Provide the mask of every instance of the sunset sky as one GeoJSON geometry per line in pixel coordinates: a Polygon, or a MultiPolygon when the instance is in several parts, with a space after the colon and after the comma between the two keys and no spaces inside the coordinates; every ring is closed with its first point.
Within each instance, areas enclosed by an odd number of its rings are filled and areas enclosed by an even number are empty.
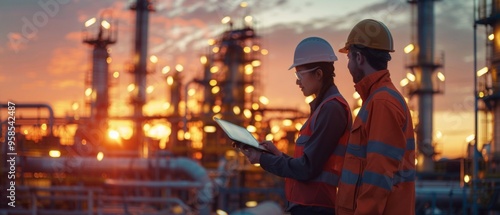
{"type": "MultiPolygon", "coordinates": [[[[392,32],[396,49],[389,67],[393,81],[397,86],[406,73],[404,47],[412,41],[411,6],[406,0],[359,0],[355,1],[335,0],[248,0],[248,8],[241,8],[239,0],[208,1],[182,0],[155,0],[156,12],[150,14],[149,45],[149,54],[159,58],[157,65],[149,65],[159,70],[165,66],[184,65],[185,81],[201,75],[200,56],[206,53],[207,41],[228,28],[219,21],[226,16],[231,16],[237,27],[245,15],[253,16],[255,29],[260,36],[263,47],[270,51],[262,60],[263,95],[270,99],[270,107],[297,107],[307,110],[302,94],[296,85],[293,73],[287,70],[291,63],[295,46],[302,39],[309,36],[324,37],[337,50],[343,45],[352,26],[362,19],[371,18],[384,22],[392,32]]],[[[97,1],[83,0],[3,0],[0,6],[0,102],[13,101],[17,103],[48,103],[53,107],[58,117],[74,114],[70,106],[76,102],[83,105],[86,73],[91,69],[91,47],[81,42],[85,20],[105,14],[114,23],[118,23],[118,42],[112,46],[110,72],[119,71],[121,76],[113,81],[113,86],[110,92],[114,104],[111,108],[111,112],[129,113],[122,109],[128,98],[127,85],[131,83],[132,75],[126,72],[127,65],[132,61],[135,15],[128,8],[132,1],[118,0],[101,0],[97,1]]],[[[473,122],[473,77],[474,71],[473,42],[473,1],[465,0],[436,1],[435,56],[445,53],[445,64],[442,72],[446,75],[445,94],[435,96],[434,130],[444,134],[441,138],[435,139],[438,143],[437,149],[443,152],[443,156],[453,158],[465,154],[467,136],[474,133],[473,122]]],[[[353,83],[346,66],[347,56],[338,53],[339,59],[335,64],[337,76],[335,80],[341,91],[352,105],[353,83]]],[[[154,86],[155,90],[148,98],[151,110],[165,101],[166,93],[164,79],[161,72],[148,76],[148,85],[154,86]]],[[[484,66],[484,46],[478,46],[479,68],[484,66]]],[[[484,41],[484,31],[479,31],[478,40],[484,41]]],[[[415,110],[414,102],[410,102],[415,110]]]]}

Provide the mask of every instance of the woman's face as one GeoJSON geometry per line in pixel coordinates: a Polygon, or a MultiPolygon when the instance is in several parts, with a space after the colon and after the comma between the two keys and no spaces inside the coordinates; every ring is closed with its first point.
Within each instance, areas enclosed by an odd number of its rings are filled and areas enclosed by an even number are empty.
{"type": "Polygon", "coordinates": [[[296,83],[300,88],[304,96],[317,95],[319,91],[321,88],[321,77],[318,72],[319,68],[320,67],[311,68],[307,68],[303,66],[299,66],[295,67],[296,71],[295,73],[297,78],[296,83]]]}

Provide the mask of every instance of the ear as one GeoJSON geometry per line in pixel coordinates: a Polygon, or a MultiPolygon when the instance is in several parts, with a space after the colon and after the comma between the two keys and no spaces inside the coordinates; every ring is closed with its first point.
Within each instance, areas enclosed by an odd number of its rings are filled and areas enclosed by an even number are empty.
{"type": "Polygon", "coordinates": [[[317,69],[315,73],[316,78],[319,80],[321,80],[323,78],[324,74],[322,70],[323,69],[317,69]]]}
{"type": "Polygon", "coordinates": [[[364,64],[366,60],[364,55],[359,52],[356,52],[356,57],[355,55],[356,62],[358,65],[362,65],[364,64]]]}

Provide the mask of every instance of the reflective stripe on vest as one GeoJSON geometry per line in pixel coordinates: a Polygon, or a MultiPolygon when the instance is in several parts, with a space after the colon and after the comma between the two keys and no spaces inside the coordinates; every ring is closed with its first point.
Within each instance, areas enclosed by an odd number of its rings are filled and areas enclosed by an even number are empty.
{"type": "MultiPolygon", "coordinates": [[[[362,177],[358,174],[346,169],[342,170],[341,182],[347,184],[358,186],[362,183],[366,184],[370,184],[387,190],[391,190],[392,186],[404,182],[410,182],[415,181],[415,170],[400,170],[394,173],[393,177],[368,171],[365,171],[362,177]]],[[[406,139],[406,147],[403,149],[378,141],[369,140],[367,145],[348,143],[346,153],[350,154],[356,157],[366,159],[368,153],[374,153],[399,161],[403,161],[406,151],[415,151],[415,139],[412,137],[406,139]]],[[[407,111],[404,100],[396,91],[386,87],[381,88],[376,90],[366,101],[357,114],[363,123],[366,123],[368,117],[368,111],[366,110],[366,106],[376,93],[381,91],[385,91],[400,102],[403,108],[407,111]]],[[[406,131],[409,120],[407,116],[406,122],[402,129],[406,131]]]]}
{"type": "MultiPolygon", "coordinates": [[[[333,208],[335,204],[336,192],[338,184],[340,179],[339,175],[341,171],[343,161],[350,130],[346,129],[335,149],[324,165],[321,173],[314,178],[306,182],[287,178],[285,182],[285,188],[287,200],[294,203],[303,205],[328,207],[333,208]]],[[[328,96],[309,117],[300,130],[300,134],[296,141],[294,156],[296,158],[303,156],[303,150],[314,130],[314,125],[319,112],[324,104],[329,101],[336,100],[341,103],[343,107],[348,113],[348,121],[352,120],[350,114],[348,105],[344,98],[339,94],[333,94],[335,95],[328,96]]]]}

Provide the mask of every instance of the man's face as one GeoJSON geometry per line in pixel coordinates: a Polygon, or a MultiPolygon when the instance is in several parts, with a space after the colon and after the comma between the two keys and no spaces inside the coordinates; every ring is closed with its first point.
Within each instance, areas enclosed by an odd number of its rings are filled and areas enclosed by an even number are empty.
{"type": "Polygon", "coordinates": [[[356,51],[349,51],[347,55],[348,57],[348,65],[347,65],[351,75],[353,78],[353,82],[356,83],[357,83],[363,79],[364,75],[364,73],[360,66],[360,59],[365,57],[360,53],[356,51]]]}

